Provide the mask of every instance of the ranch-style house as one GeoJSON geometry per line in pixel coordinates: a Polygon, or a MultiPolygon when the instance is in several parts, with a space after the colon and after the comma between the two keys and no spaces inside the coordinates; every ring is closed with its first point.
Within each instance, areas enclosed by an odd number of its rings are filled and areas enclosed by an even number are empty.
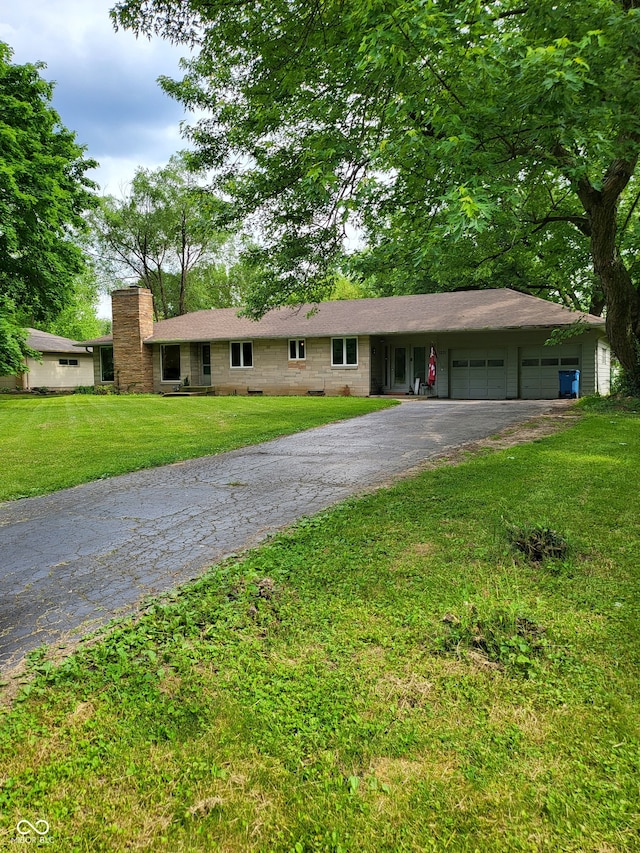
{"type": "Polygon", "coordinates": [[[474,399],[550,399],[559,396],[559,373],[571,371],[580,395],[610,392],[610,347],[606,339],[604,319],[509,289],[469,291],[324,302],[316,306],[284,307],[270,311],[258,322],[239,315],[236,308],[204,310],[154,323],[151,291],[135,286],[112,292],[113,334],[78,345],[93,348],[95,385],[113,385],[123,392],[299,395],[314,394],[338,395],[425,394],[441,398],[474,399]],[[429,358],[435,362],[435,382],[428,384],[429,358]],[[554,331],[557,344],[547,344],[554,331]]]}

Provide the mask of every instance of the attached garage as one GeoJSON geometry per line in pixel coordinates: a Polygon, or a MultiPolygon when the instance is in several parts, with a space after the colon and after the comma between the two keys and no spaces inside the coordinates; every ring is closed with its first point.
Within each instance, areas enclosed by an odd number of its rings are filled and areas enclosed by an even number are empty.
{"type": "Polygon", "coordinates": [[[520,349],[519,368],[519,397],[525,399],[551,399],[558,396],[559,388],[559,370],[581,370],[581,346],[577,344],[573,345],[566,344],[561,347],[532,347],[520,349]]]}
{"type": "Polygon", "coordinates": [[[451,397],[461,399],[505,399],[507,390],[507,354],[505,349],[453,349],[451,353],[450,383],[451,397]]]}

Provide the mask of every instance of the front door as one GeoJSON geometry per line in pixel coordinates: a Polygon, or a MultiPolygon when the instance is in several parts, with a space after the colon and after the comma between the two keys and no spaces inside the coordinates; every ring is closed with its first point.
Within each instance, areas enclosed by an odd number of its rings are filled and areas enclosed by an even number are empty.
{"type": "Polygon", "coordinates": [[[425,346],[415,346],[413,349],[413,366],[412,385],[415,390],[416,384],[416,380],[419,380],[420,386],[426,382],[427,374],[427,350],[425,346]]]}
{"type": "Polygon", "coordinates": [[[201,385],[211,385],[211,349],[210,344],[202,344],[201,351],[201,385]]]}
{"type": "Polygon", "coordinates": [[[393,370],[392,385],[393,391],[406,391],[408,388],[409,376],[408,378],[407,348],[403,346],[396,346],[393,351],[393,360],[392,364],[393,370]]]}

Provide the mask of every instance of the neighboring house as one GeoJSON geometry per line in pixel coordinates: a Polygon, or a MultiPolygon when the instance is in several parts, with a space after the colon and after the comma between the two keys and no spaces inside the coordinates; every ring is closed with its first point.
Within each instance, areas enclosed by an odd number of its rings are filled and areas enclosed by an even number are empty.
{"type": "Polygon", "coordinates": [[[27,343],[30,348],[40,352],[42,361],[30,357],[26,361],[26,370],[16,376],[0,377],[0,389],[30,390],[36,388],[45,388],[59,390],[72,390],[79,386],[90,386],[94,384],[93,355],[89,349],[79,349],[75,341],[62,337],[33,329],[28,329],[27,343]]]}
{"type": "Polygon", "coordinates": [[[471,291],[327,302],[314,306],[286,307],[270,311],[259,322],[237,316],[237,309],[216,309],[197,312],[154,323],[150,290],[134,287],[113,292],[113,335],[82,343],[94,348],[95,384],[114,384],[122,391],[165,393],[186,385],[218,394],[315,394],[364,396],[382,393],[428,392],[434,396],[467,399],[555,398],[559,393],[559,371],[579,371],[579,394],[609,393],[610,348],[605,338],[605,321],[529,295],[506,289],[471,291]],[[578,324],[578,333],[557,346],[544,346],[552,332],[578,324]],[[437,354],[436,382],[430,389],[426,387],[429,357],[432,346],[437,354]]]}

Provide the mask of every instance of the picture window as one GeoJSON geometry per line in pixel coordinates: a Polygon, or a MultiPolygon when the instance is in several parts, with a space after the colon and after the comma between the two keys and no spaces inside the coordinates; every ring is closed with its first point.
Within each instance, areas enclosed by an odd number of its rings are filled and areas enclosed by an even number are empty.
{"type": "Polygon", "coordinates": [[[113,347],[109,346],[100,348],[100,374],[102,382],[114,382],[114,372],[113,347]]]}
{"type": "Polygon", "coordinates": [[[181,376],[180,353],[180,346],[176,344],[172,345],[165,345],[161,346],[161,356],[162,378],[162,382],[179,381],[181,376]]]}

